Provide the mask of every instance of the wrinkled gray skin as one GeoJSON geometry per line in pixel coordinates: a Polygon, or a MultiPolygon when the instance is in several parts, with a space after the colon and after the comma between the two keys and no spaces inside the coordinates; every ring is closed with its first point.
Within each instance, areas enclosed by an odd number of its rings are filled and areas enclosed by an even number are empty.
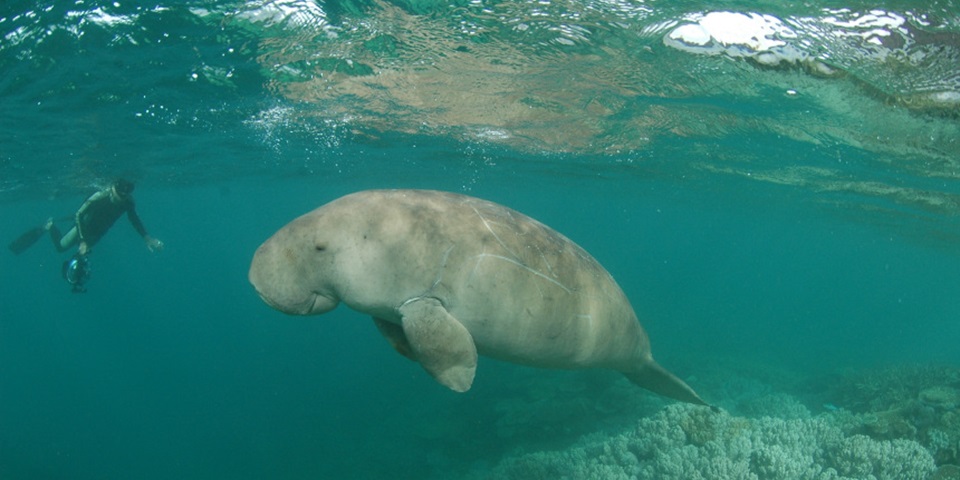
{"type": "Polygon", "coordinates": [[[398,352],[420,363],[438,382],[456,391],[467,391],[472,383],[479,354],[524,365],[563,369],[606,368],[617,370],[642,387],[682,401],[706,405],[690,387],[658,365],[651,357],[649,340],[624,294],[608,272],[582,248],[547,226],[506,207],[463,195],[434,191],[392,190],[359,192],[342,197],[292,221],[257,248],[248,277],[264,301],[277,310],[294,315],[323,314],[342,302],[354,310],[371,315],[379,329],[398,352]]]}

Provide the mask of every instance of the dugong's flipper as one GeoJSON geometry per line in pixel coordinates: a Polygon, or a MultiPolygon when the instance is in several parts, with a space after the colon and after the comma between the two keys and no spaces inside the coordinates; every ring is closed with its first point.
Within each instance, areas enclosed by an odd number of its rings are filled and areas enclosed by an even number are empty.
{"type": "Polygon", "coordinates": [[[477,362],[477,351],[472,337],[468,330],[442,306],[438,300],[430,298],[418,298],[404,304],[399,310],[401,315],[403,332],[412,351],[425,370],[429,373],[440,383],[457,392],[464,392],[470,389],[475,373],[477,362]]]}
{"type": "Polygon", "coordinates": [[[373,317],[374,322],[380,332],[388,341],[393,348],[399,353],[410,360],[417,361],[416,355],[413,351],[405,335],[401,325],[395,324],[379,318],[373,317]]]}

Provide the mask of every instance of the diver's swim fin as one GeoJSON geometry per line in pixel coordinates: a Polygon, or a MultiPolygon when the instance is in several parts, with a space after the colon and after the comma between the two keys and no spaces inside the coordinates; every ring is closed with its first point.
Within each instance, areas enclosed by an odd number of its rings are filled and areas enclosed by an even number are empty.
{"type": "Polygon", "coordinates": [[[35,227],[25,232],[20,236],[8,245],[9,248],[14,254],[19,255],[25,251],[39,240],[48,231],[42,226],[35,227]]]}

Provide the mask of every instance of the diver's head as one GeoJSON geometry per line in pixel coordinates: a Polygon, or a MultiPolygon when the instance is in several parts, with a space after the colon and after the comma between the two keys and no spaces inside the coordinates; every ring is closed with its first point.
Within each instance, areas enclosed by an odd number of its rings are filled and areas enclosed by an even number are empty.
{"type": "Polygon", "coordinates": [[[127,198],[131,195],[134,189],[134,183],[126,179],[121,178],[117,180],[112,184],[111,188],[112,192],[116,197],[120,199],[127,198]]]}

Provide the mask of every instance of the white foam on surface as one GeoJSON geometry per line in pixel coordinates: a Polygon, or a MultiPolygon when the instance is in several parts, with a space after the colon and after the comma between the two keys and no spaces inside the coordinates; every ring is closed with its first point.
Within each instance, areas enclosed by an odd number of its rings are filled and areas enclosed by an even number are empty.
{"type": "Polygon", "coordinates": [[[797,34],[777,17],[765,14],[720,11],[707,13],[695,19],[697,23],[685,24],[677,27],[666,36],[665,41],[669,46],[685,50],[706,53],[735,52],[728,47],[745,50],[744,54],[752,54],[786,46],[785,38],[796,38],[797,34]]]}

